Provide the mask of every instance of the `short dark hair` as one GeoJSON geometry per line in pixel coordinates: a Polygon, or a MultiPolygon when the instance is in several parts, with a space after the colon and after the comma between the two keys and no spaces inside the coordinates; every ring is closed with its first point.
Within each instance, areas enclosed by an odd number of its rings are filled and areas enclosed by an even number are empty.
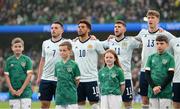
{"type": "Polygon", "coordinates": [[[169,43],[169,41],[167,37],[168,36],[163,35],[159,35],[156,37],[156,41],[166,41],[164,42],[169,43]]]}
{"type": "Polygon", "coordinates": [[[160,18],[160,13],[158,11],[154,10],[148,10],[147,14],[145,15],[148,16],[157,16],[155,17],[160,18]]]}
{"type": "Polygon", "coordinates": [[[79,21],[78,24],[82,23],[86,24],[89,29],[91,30],[91,26],[90,22],[86,21],[88,20],[83,19],[79,21]]]}
{"type": "Polygon", "coordinates": [[[59,24],[62,28],[63,26],[63,24],[62,23],[58,21],[54,21],[53,24],[59,24]]]}
{"type": "Polygon", "coordinates": [[[126,27],[126,23],[122,20],[118,20],[114,23],[117,24],[121,24],[125,27],[126,27]]]}
{"type": "Polygon", "coordinates": [[[24,47],[24,41],[19,37],[14,38],[11,42],[11,45],[14,45],[16,43],[21,43],[24,47]]]}
{"type": "Polygon", "coordinates": [[[59,46],[59,47],[62,46],[67,46],[68,50],[72,50],[72,45],[69,41],[66,41],[62,42],[59,46]]]}

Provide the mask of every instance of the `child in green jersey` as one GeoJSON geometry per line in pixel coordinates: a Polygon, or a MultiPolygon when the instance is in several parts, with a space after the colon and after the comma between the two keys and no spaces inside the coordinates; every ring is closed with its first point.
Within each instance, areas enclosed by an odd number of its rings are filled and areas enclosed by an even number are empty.
{"type": "Polygon", "coordinates": [[[70,42],[66,41],[59,45],[60,53],[60,57],[61,55],[62,60],[59,60],[55,65],[55,76],[56,76],[58,81],[57,82],[57,86],[55,96],[56,105],[56,109],[78,109],[77,100],[77,87],[79,83],[80,77],[80,71],[76,62],[71,59],[70,58],[72,51],[72,46],[70,42]]]}
{"type": "Polygon", "coordinates": [[[24,49],[24,41],[20,38],[14,38],[11,43],[11,48],[14,54],[15,55],[10,56],[6,61],[5,68],[5,75],[6,81],[8,85],[9,89],[10,101],[9,99],[10,108],[13,109],[30,109],[31,107],[31,101],[32,91],[30,83],[31,77],[33,72],[32,69],[32,63],[31,59],[27,56],[22,54],[22,53],[24,49]]]}
{"type": "Polygon", "coordinates": [[[122,101],[122,97],[121,95],[123,94],[125,87],[125,81],[123,71],[120,65],[118,57],[114,50],[109,49],[105,52],[104,57],[105,67],[101,69],[100,70],[98,74],[100,84],[101,100],[101,109],[119,109],[121,107],[122,101]]]}
{"type": "Polygon", "coordinates": [[[145,70],[146,76],[146,78],[149,84],[148,92],[148,96],[150,99],[150,108],[155,109],[167,109],[171,108],[172,89],[172,88],[171,84],[174,73],[175,64],[173,56],[169,54],[166,50],[168,46],[168,39],[167,37],[163,35],[159,35],[156,39],[156,43],[157,53],[155,53],[149,56],[147,61],[145,70]]]}

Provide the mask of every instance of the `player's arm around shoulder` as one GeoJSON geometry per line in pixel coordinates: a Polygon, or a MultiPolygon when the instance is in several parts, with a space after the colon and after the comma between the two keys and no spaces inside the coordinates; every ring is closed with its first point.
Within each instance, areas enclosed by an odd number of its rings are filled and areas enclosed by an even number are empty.
{"type": "Polygon", "coordinates": [[[95,48],[98,53],[98,54],[102,55],[106,52],[105,51],[104,49],[103,46],[99,40],[94,40],[95,45],[94,43],[95,48]]]}
{"type": "Polygon", "coordinates": [[[43,70],[43,69],[45,62],[45,57],[41,57],[39,64],[37,76],[36,84],[40,85],[38,84],[40,83],[43,70]]]}
{"type": "Polygon", "coordinates": [[[118,78],[120,82],[120,90],[123,95],[125,88],[125,79],[123,69],[119,67],[117,67],[118,78]]]}
{"type": "Polygon", "coordinates": [[[75,75],[75,80],[77,87],[79,85],[80,81],[80,70],[77,63],[73,60],[72,61],[74,65],[74,66],[73,70],[75,71],[73,71],[75,75]]]}

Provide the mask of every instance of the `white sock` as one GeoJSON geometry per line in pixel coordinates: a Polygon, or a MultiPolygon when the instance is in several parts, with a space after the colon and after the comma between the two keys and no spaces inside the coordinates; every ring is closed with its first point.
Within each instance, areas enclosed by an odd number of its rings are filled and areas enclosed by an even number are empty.
{"type": "Polygon", "coordinates": [[[142,109],[149,109],[149,105],[144,105],[143,104],[142,109]]]}
{"type": "Polygon", "coordinates": [[[100,109],[99,103],[96,103],[91,106],[92,108],[90,109],[100,109]]]}
{"type": "Polygon", "coordinates": [[[78,109],[85,109],[85,106],[83,105],[78,105],[78,109]]]}

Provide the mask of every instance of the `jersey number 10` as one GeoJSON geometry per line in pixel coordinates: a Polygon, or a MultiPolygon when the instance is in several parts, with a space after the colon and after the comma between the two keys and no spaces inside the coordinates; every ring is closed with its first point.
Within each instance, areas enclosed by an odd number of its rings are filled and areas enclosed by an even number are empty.
{"type": "Polygon", "coordinates": [[[85,57],[86,55],[86,50],[80,50],[80,54],[79,57],[85,57]]]}

